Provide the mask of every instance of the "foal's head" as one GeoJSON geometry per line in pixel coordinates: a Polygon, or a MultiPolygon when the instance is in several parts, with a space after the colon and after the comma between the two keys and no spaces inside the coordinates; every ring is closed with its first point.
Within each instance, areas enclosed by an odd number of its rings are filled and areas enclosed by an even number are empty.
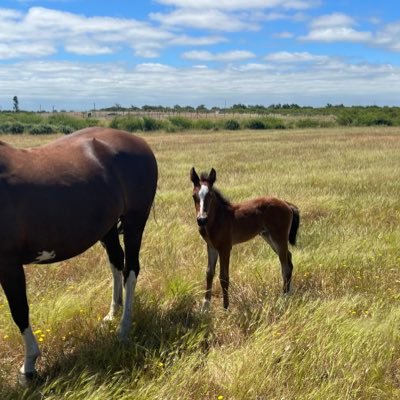
{"type": "Polygon", "coordinates": [[[209,174],[202,173],[200,178],[193,167],[190,172],[190,178],[194,185],[193,190],[193,197],[195,205],[196,210],[197,222],[200,227],[205,226],[208,220],[208,213],[210,209],[214,195],[215,195],[212,189],[213,185],[216,180],[216,172],[213,167],[209,174]]]}

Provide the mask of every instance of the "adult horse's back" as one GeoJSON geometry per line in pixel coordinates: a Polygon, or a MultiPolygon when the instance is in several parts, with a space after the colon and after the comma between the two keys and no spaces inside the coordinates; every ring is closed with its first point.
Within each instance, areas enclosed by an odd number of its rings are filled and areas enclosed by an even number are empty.
{"type": "Polygon", "coordinates": [[[25,345],[25,360],[20,372],[29,378],[35,370],[35,363],[40,352],[30,325],[23,264],[36,263],[49,263],[68,259],[81,253],[100,240],[107,251],[113,276],[113,292],[110,311],[104,319],[112,319],[122,302],[122,285],[125,289],[125,298],[120,326],[120,335],[125,338],[130,326],[133,295],[139,270],[139,252],[144,228],[154,199],[157,183],[157,164],[153,153],[144,140],[128,133],[107,128],[89,128],[61,138],[47,145],[30,149],[16,149],[0,141],[0,282],[7,297],[13,318],[22,333],[25,345]],[[119,242],[117,225],[121,220],[125,254],[119,242]]]}

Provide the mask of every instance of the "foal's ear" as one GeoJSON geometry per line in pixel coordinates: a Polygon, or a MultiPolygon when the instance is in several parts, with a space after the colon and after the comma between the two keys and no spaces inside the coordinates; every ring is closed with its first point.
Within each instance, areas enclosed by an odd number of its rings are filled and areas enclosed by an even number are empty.
{"type": "Polygon", "coordinates": [[[196,172],[194,167],[192,167],[190,171],[190,178],[194,185],[195,186],[200,186],[200,179],[197,173],[196,172]]]}
{"type": "Polygon", "coordinates": [[[208,181],[211,186],[215,183],[216,179],[216,172],[214,168],[212,168],[210,172],[208,177],[208,181]]]}

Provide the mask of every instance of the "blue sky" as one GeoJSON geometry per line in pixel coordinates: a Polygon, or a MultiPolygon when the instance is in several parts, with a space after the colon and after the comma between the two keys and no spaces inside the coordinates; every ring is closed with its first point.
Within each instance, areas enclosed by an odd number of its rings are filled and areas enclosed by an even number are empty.
{"type": "Polygon", "coordinates": [[[157,105],[172,106],[176,104],[184,105],[229,106],[236,103],[252,104],[295,103],[302,105],[323,106],[329,103],[351,105],[400,105],[400,3],[396,1],[291,0],[176,0],[129,1],[24,0],[0,0],[0,109],[11,109],[13,96],[18,95],[21,108],[31,110],[46,109],[89,110],[95,102],[97,108],[120,104],[127,106],[157,105]]]}

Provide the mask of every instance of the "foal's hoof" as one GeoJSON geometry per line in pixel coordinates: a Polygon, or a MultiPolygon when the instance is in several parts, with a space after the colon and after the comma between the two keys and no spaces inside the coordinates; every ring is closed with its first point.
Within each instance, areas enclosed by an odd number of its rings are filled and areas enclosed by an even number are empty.
{"type": "Polygon", "coordinates": [[[36,371],[32,372],[26,373],[19,372],[18,379],[18,383],[23,387],[28,387],[41,382],[42,379],[40,377],[36,371]]]}
{"type": "Polygon", "coordinates": [[[201,307],[201,311],[202,313],[206,313],[210,311],[210,301],[208,300],[204,300],[201,307]]]}

